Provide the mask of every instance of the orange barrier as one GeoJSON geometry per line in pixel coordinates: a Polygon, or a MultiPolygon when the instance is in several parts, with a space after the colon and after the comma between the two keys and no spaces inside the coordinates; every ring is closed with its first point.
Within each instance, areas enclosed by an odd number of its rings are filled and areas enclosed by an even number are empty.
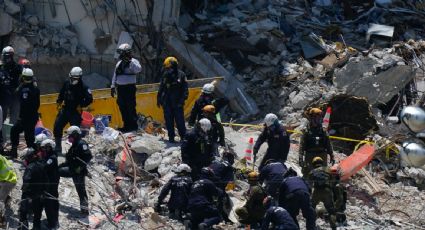
{"type": "Polygon", "coordinates": [[[375,152],[375,148],[374,145],[368,144],[364,144],[366,145],[361,146],[358,150],[354,151],[351,155],[344,159],[339,162],[339,163],[332,166],[332,169],[339,170],[341,175],[341,180],[346,180],[350,178],[350,177],[354,175],[369,163],[373,158],[375,152]]]}

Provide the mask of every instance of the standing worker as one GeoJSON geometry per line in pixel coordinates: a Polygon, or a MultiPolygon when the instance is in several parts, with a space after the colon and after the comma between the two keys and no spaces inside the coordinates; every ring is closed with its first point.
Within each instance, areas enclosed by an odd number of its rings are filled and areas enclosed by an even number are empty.
{"type": "Polygon", "coordinates": [[[225,134],[223,126],[217,119],[216,116],[216,111],[215,106],[211,105],[207,105],[202,109],[203,113],[203,116],[209,120],[211,120],[210,121],[212,125],[212,129],[211,133],[214,143],[214,151],[215,151],[214,155],[217,156],[219,155],[218,149],[218,145],[225,147],[225,134]]]}
{"type": "Polygon", "coordinates": [[[33,214],[33,229],[37,230],[41,229],[41,222],[43,203],[43,196],[47,190],[47,186],[49,182],[46,172],[44,170],[44,166],[40,158],[36,153],[34,149],[29,148],[26,153],[24,159],[25,159],[24,164],[26,168],[23,175],[22,194],[21,202],[19,206],[19,219],[20,225],[19,230],[28,230],[28,214],[33,214]]]}
{"type": "Polygon", "coordinates": [[[6,226],[5,212],[6,208],[6,202],[10,192],[11,192],[16,185],[17,181],[17,176],[15,170],[14,172],[13,164],[4,157],[5,156],[0,155],[0,229],[5,228],[6,226]]]}
{"type": "Polygon", "coordinates": [[[111,95],[113,98],[117,92],[117,103],[119,107],[121,114],[123,122],[123,127],[119,129],[122,132],[127,132],[136,131],[138,128],[137,120],[138,120],[136,109],[136,75],[141,72],[142,68],[138,60],[132,57],[131,47],[128,43],[124,43],[118,46],[117,52],[119,55],[119,60],[117,64],[112,78],[111,91],[111,95]]]}
{"type": "Polygon", "coordinates": [[[302,168],[302,172],[304,177],[308,176],[310,171],[313,169],[312,162],[315,157],[321,157],[324,161],[324,165],[327,165],[327,155],[329,155],[332,164],[335,164],[334,159],[333,152],[328,133],[323,129],[322,124],[322,110],[318,108],[311,108],[308,112],[307,117],[308,115],[309,123],[307,129],[303,134],[301,138],[300,144],[299,155],[299,163],[302,168]]]}
{"type": "Polygon", "coordinates": [[[17,88],[19,85],[19,81],[23,68],[19,64],[14,61],[14,56],[15,50],[10,46],[5,46],[2,51],[2,65],[0,65],[0,104],[3,110],[3,121],[6,120],[7,116],[10,115],[10,119],[9,123],[13,124],[17,121],[19,114],[19,100],[15,93],[17,88]]]}
{"type": "Polygon", "coordinates": [[[72,126],[80,126],[82,120],[81,116],[82,108],[90,105],[93,101],[93,97],[90,89],[83,83],[82,78],[83,72],[80,67],[73,67],[69,74],[69,81],[65,82],[59,94],[57,101],[57,105],[58,113],[54,125],[55,149],[58,153],[62,153],[62,149],[61,140],[62,142],[63,129],[68,122],[72,126]]]}
{"type": "Polygon", "coordinates": [[[309,177],[311,181],[313,186],[313,190],[312,197],[313,207],[316,207],[322,201],[329,215],[330,224],[332,229],[336,229],[336,211],[334,201],[334,194],[333,190],[334,190],[333,186],[337,184],[332,180],[336,178],[334,178],[330,171],[329,167],[325,166],[324,161],[321,157],[315,157],[312,162],[314,169],[310,172],[309,177]]]}
{"type": "Polygon", "coordinates": [[[54,150],[55,148],[55,143],[52,139],[47,139],[42,141],[40,145],[40,150],[39,154],[41,155],[43,164],[44,164],[44,169],[47,174],[49,181],[46,191],[44,205],[48,223],[48,227],[52,229],[57,228],[59,223],[58,220],[59,212],[58,189],[60,179],[58,169],[58,161],[56,153],[54,150]]]}
{"type": "Polygon", "coordinates": [[[213,105],[214,99],[214,94],[213,96],[214,88],[215,88],[213,84],[209,83],[208,83],[203,86],[201,95],[200,96],[195,102],[195,103],[191,111],[188,123],[190,126],[194,126],[196,122],[203,118],[203,108],[208,105],[213,105]]]}
{"type": "Polygon", "coordinates": [[[160,84],[157,97],[157,107],[163,107],[164,116],[166,127],[168,132],[169,142],[174,143],[175,141],[175,136],[174,123],[176,123],[179,135],[181,140],[185,137],[186,131],[184,116],[184,105],[185,101],[188,97],[188,86],[185,73],[178,69],[178,60],[174,57],[167,57],[164,61],[163,65],[164,69],[163,75],[160,84]]]}
{"type": "Polygon", "coordinates": [[[20,102],[20,109],[19,118],[12,128],[10,133],[12,148],[11,147],[10,158],[17,158],[17,149],[19,142],[19,134],[24,131],[27,148],[36,148],[35,143],[35,136],[34,134],[35,126],[39,118],[38,111],[40,104],[40,91],[34,82],[34,75],[32,69],[25,68],[22,72],[22,84],[18,87],[17,92],[20,102]]]}
{"type": "Polygon", "coordinates": [[[68,151],[65,157],[66,160],[64,164],[59,165],[59,173],[60,177],[71,177],[73,181],[77,191],[80,201],[80,210],[83,215],[88,216],[89,212],[88,205],[88,199],[86,190],[85,185],[85,178],[88,174],[87,165],[90,161],[92,159],[92,155],[88,145],[82,138],[82,133],[80,128],[76,126],[72,126],[67,129],[68,137],[68,141],[73,144],[68,151]]]}
{"type": "Polygon", "coordinates": [[[255,164],[257,154],[262,144],[267,140],[268,147],[267,151],[262,160],[259,167],[259,171],[269,159],[274,159],[280,162],[285,163],[289,152],[290,144],[290,140],[285,128],[279,123],[278,118],[275,114],[270,113],[265,116],[264,123],[264,128],[262,132],[258,138],[254,146],[254,152],[253,150],[254,158],[254,162],[255,164]]]}

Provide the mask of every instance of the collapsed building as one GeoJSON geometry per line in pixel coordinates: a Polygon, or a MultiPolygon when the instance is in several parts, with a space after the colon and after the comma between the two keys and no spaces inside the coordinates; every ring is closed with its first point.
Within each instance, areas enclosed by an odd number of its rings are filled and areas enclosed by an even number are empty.
{"type": "MultiPolygon", "coordinates": [[[[56,93],[72,66],[81,65],[85,71],[84,79],[93,88],[104,88],[109,86],[114,63],[116,45],[126,41],[132,43],[136,56],[142,60],[144,71],[138,78],[139,83],[158,82],[162,56],[173,55],[179,59],[190,78],[225,77],[218,87],[219,93],[229,98],[232,104],[224,112],[224,120],[235,120],[242,123],[256,121],[268,112],[275,112],[288,128],[302,130],[306,123],[303,113],[308,107],[317,106],[333,109],[329,131],[332,135],[359,140],[367,138],[376,142],[378,146],[375,157],[367,167],[346,183],[349,193],[349,203],[347,208],[348,228],[378,228],[419,229],[423,228],[425,171],[419,167],[405,164],[390,145],[400,146],[411,135],[403,124],[387,122],[399,114],[403,106],[409,104],[423,105],[425,98],[423,92],[425,47],[423,26],[425,22],[424,5],[421,1],[343,1],[339,4],[330,1],[252,0],[234,1],[151,1],[147,0],[121,1],[66,0],[60,1],[15,1],[5,0],[0,2],[2,6],[0,33],[2,46],[11,43],[16,49],[18,54],[31,60],[43,93],[56,93]]],[[[89,187],[92,206],[91,227],[105,229],[112,228],[183,229],[183,226],[153,212],[152,207],[160,188],[173,174],[172,169],[181,161],[179,146],[166,146],[159,137],[144,134],[132,135],[107,141],[101,136],[91,133],[88,138],[97,159],[91,168],[92,178],[89,187]],[[131,158],[121,163],[126,140],[130,140],[131,158]]],[[[60,194],[70,198],[61,212],[61,227],[82,228],[74,216],[74,203],[79,201],[69,181],[65,180],[60,194]]],[[[239,130],[226,127],[227,143],[242,160],[248,137],[257,137],[259,131],[246,127],[239,130]]],[[[335,140],[333,144],[339,160],[345,158],[358,144],[335,140]]],[[[235,207],[244,202],[242,194],[248,186],[243,180],[237,180],[237,189],[230,194],[235,207]]],[[[297,163],[297,135],[292,135],[292,144],[288,164],[299,171],[297,163]]],[[[238,224],[224,224],[216,228],[227,229],[236,228],[238,224]]],[[[320,219],[317,225],[328,226],[320,219]]],[[[20,198],[16,193],[15,205],[20,198]]]]}

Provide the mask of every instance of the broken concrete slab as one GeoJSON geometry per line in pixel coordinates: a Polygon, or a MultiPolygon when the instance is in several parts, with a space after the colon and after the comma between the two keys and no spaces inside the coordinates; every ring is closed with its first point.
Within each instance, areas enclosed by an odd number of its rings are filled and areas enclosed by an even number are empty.
{"type": "Polygon", "coordinates": [[[165,149],[166,145],[159,137],[147,134],[146,133],[143,137],[131,143],[131,149],[137,153],[145,153],[149,155],[151,155],[157,152],[159,152],[165,149]]]}

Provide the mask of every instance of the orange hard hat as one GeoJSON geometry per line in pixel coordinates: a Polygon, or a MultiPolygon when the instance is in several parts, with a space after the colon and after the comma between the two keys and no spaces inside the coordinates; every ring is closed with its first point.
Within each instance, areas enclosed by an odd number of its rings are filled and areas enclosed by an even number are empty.
{"type": "Polygon", "coordinates": [[[211,105],[207,105],[205,106],[204,106],[202,110],[205,112],[215,113],[215,106],[211,105]]]}

